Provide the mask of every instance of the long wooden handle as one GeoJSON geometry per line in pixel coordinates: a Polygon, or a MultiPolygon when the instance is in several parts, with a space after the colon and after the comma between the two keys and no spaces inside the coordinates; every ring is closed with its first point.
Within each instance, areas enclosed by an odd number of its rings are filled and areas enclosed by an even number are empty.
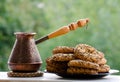
{"type": "Polygon", "coordinates": [[[46,40],[49,39],[62,35],[74,30],[75,30],[79,27],[82,27],[86,25],[89,21],[89,19],[87,18],[85,19],[81,19],[74,23],[69,24],[68,26],[64,26],[57,30],[49,34],[48,35],[41,38],[37,40],[36,41],[35,43],[37,44],[46,40]]]}
{"type": "Polygon", "coordinates": [[[65,34],[71,31],[75,30],[79,27],[83,27],[84,26],[88,23],[89,19],[87,18],[85,19],[81,19],[79,20],[75,23],[71,23],[70,25],[66,26],[64,26],[54,32],[50,33],[48,36],[49,39],[52,38],[65,34]]]}

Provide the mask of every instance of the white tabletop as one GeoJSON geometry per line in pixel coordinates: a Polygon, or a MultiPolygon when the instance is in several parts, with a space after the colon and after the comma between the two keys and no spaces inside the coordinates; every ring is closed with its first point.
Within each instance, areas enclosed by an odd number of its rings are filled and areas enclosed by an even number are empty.
{"type": "Polygon", "coordinates": [[[87,80],[83,79],[65,79],[61,77],[51,73],[43,73],[45,74],[41,77],[31,77],[27,78],[21,77],[23,78],[19,77],[9,77],[7,76],[7,72],[0,72],[0,82],[120,82],[120,76],[116,75],[109,75],[99,79],[85,79],[87,80]]]}

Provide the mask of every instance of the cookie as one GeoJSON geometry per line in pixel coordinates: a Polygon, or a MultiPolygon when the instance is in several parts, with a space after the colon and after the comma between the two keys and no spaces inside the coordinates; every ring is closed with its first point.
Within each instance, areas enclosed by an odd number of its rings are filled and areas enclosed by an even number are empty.
{"type": "Polygon", "coordinates": [[[101,60],[97,62],[97,64],[102,65],[106,64],[107,60],[104,58],[101,59],[101,60]]]}
{"type": "Polygon", "coordinates": [[[68,69],[62,69],[58,67],[57,68],[50,66],[47,65],[46,68],[47,72],[56,73],[62,73],[60,74],[65,73],[66,73],[66,70],[68,69]]]}
{"type": "Polygon", "coordinates": [[[52,53],[54,54],[52,55],[59,53],[73,53],[74,52],[74,48],[73,47],[63,46],[57,46],[57,47],[53,49],[52,53]]]}
{"type": "Polygon", "coordinates": [[[87,53],[82,54],[78,53],[75,53],[75,57],[79,59],[92,62],[96,63],[102,59],[99,57],[99,56],[87,53]]]}
{"type": "Polygon", "coordinates": [[[69,60],[68,66],[71,67],[78,67],[91,69],[98,69],[99,67],[99,65],[98,64],[87,61],[81,60],[71,60],[70,62],[69,60]]]}
{"type": "Polygon", "coordinates": [[[70,74],[98,74],[97,70],[91,69],[79,68],[75,67],[71,67],[67,69],[67,73],[70,74]]]}
{"type": "Polygon", "coordinates": [[[100,51],[97,50],[95,51],[91,54],[98,55],[102,58],[104,58],[104,53],[100,51]]]}
{"type": "Polygon", "coordinates": [[[46,59],[46,62],[48,66],[51,66],[57,68],[57,67],[62,68],[67,68],[68,67],[67,64],[69,62],[63,62],[65,61],[61,62],[55,61],[50,57],[46,59]]]}
{"type": "Polygon", "coordinates": [[[91,54],[100,56],[102,59],[104,56],[104,54],[93,47],[89,45],[85,44],[80,44],[76,45],[76,46],[74,50],[76,50],[74,51],[79,50],[79,53],[83,54],[86,53],[90,53],[91,54]]]}
{"type": "Polygon", "coordinates": [[[97,50],[93,47],[89,45],[85,44],[78,44],[77,46],[76,44],[75,51],[77,48],[80,52],[81,53],[92,53],[97,50]]]}
{"type": "Polygon", "coordinates": [[[109,72],[110,68],[110,66],[109,66],[105,64],[106,65],[100,65],[98,71],[99,73],[108,72],[109,72]]]}
{"type": "Polygon", "coordinates": [[[92,47],[88,45],[84,44],[80,44],[76,46],[74,50],[75,56],[76,58],[87,61],[94,62],[96,63],[97,62],[99,61],[104,57],[98,54],[96,53],[98,53],[95,48],[92,47]]]}
{"type": "Polygon", "coordinates": [[[66,54],[62,53],[58,53],[56,54],[51,56],[51,58],[55,61],[69,61],[74,59],[74,54],[66,54]]]}

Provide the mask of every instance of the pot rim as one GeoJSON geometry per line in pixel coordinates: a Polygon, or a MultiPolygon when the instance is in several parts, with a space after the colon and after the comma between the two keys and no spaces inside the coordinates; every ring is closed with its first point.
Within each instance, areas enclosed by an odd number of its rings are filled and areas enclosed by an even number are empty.
{"type": "Polygon", "coordinates": [[[42,62],[37,62],[33,63],[7,63],[12,65],[19,64],[27,64],[25,65],[30,64],[42,64],[42,62]]]}
{"type": "Polygon", "coordinates": [[[37,33],[33,32],[16,32],[13,34],[18,35],[35,35],[37,33]]]}

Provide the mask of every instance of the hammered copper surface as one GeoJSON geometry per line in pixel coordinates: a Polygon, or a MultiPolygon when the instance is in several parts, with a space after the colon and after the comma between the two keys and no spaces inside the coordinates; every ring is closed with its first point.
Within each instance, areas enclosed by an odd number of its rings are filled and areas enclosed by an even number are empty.
{"type": "Polygon", "coordinates": [[[8,65],[10,69],[10,70],[15,71],[20,71],[18,72],[22,71],[20,72],[25,71],[30,71],[28,72],[36,71],[40,68],[42,61],[40,55],[36,46],[35,41],[33,37],[34,37],[35,33],[31,33],[17,32],[16,34],[15,32],[16,38],[16,40],[13,48],[8,61],[8,65]]]}

